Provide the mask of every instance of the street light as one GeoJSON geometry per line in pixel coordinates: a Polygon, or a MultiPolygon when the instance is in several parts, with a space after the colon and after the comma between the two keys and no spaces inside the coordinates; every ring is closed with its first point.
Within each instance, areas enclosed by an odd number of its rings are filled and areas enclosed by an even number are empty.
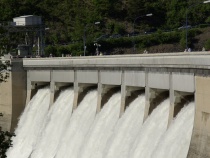
{"type": "MultiPolygon", "coordinates": [[[[91,25],[93,24],[86,24],[86,26],[84,28],[83,40],[84,50],[84,57],[86,53],[86,30],[89,25],[91,25]]],[[[99,22],[95,22],[93,25],[97,25],[101,23],[99,22]]]]}
{"type": "Polygon", "coordinates": [[[185,27],[186,31],[186,51],[188,48],[188,43],[187,45],[188,39],[188,12],[191,8],[196,6],[200,4],[203,4],[210,3],[210,0],[206,0],[208,1],[205,1],[193,4],[188,7],[186,11],[186,23],[185,27]]]}
{"type": "Polygon", "coordinates": [[[202,3],[206,4],[204,3],[209,3],[210,1],[210,0],[205,1],[202,3]]]}
{"type": "Polygon", "coordinates": [[[133,52],[135,52],[135,41],[134,36],[135,24],[136,20],[142,17],[148,16],[152,16],[154,14],[150,13],[149,14],[143,15],[136,17],[133,23],[133,52]]]}

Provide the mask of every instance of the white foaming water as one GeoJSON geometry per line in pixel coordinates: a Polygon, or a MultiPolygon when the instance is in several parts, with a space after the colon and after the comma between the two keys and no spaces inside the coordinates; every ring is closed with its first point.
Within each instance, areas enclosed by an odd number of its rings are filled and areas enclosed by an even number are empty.
{"type": "Polygon", "coordinates": [[[95,89],[94,91],[90,91],[84,98],[81,102],[80,104],[75,111],[74,111],[69,124],[66,129],[66,131],[60,143],[58,151],[55,157],[56,158],[69,158],[69,157],[73,158],[77,158],[78,153],[80,148],[87,133],[90,128],[90,127],[94,120],[96,112],[97,102],[97,92],[95,89]]]}
{"type": "Polygon", "coordinates": [[[47,115],[49,107],[50,97],[50,92],[49,88],[45,88],[44,89],[40,89],[37,93],[28,104],[20,118],[17,129],[16,128],[15,134],[16,136],[12,138],[13,147],[10,148],[7,152],[7,158],[28,158],[30,155],[33,149],[36,144],[37,140],[40,135],[44,125],[45,119],[47,115]]]}
{"type": "Polygon", "coordinates": [[[128,158],[128,155],[131,147],[139,132],[143,122],[144,113],[145,103],[145,97],[144,95],[140,95],[139,97],[132,102],[126,110],[122,117],[119,120],[112,136],[109,142],[107,143],[105,153],[105,158],[128,158]]]}
{"type": "Polygon", "coordinates": [[[169,104],[169,99],[167,99],[164,101],[154,109],[150,116],[147,119],[143,125],[141,129],[137,139],[130,153],[130,156],[127,158],[150,158],[160,139],[163,133],[166,131],[167,127],[168,118],[169,112],[169,108],[170,102],[169,104]]]}
{"type": "Polygon", "coordinates": [[[71,89],[62,92],[48,113],[50,98],[50,92],[49,87],[38,91],[29,103],[22,114],[17,128],[15,132],[16,137],[13,137],[13,146],[7,152],[7,157],[10,158],[93,158],[175,158],[186,158],[192,133],[194,110],[194,103],[191,103],[181,110],[166,133],[168,119],[169,107],[169,98],[161,103],[151,114],[142,126],[144,111],[145,97],[142,95],[132,102],[126,110],[123,116],[119,120],[120,108],[120,93],[115,93],[104,106],[100,113],[96,115],[97,97],[97,91],[95,90],[88,93],[74,112],[71,117],[73,102],[73,90],[71,89]]]}
{"type": "Polygon", "coordinates": [[[74,92],[72,88],[69,88],[61,92],[59,96],[55,102],[52,106],[49,112],[47,117],[46,126],[42,133],[41,138],[37,143],[36,147],[31,156],[31,158],[53,158],[57,152],[58,144],[69,122],[71,116],[73,104],[74,92]]]}
{"type": "Polygon", "coordinates": [[[121,96],[119,92],[115,94],[114,94],[104,106],[99,114],[98,113],[91,128],[86,137],[86,141],[85,139],[81,152],[81,155],[78,157],[81,158],[102,158],[103,150],[105,149],[106,143],[113,131],[113,129],[116,123],[119,118],[120,110],[120,104],[121,96]]]}
{"type": "Polygon", "coordinates": [[[154,152],[152,158],[186,158],[189,148],[192,133],[194,117],[195,110],[195,106],[193,102],[183,108],[178,114],[176,118],[172,123],[166,133],[164,134],[159,143],[158,146],[154,152]]]}

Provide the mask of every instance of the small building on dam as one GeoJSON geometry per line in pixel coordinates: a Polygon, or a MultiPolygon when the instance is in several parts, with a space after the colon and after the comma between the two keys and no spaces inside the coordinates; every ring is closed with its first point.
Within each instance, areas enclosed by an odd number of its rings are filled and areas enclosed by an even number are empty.
{"type": "Polygon", "coordinates": [[[63,88],[72,86],[74,90],[74,96],[73,109],[76,109],[86,93],[93,88],[97,89],[97,112],[99,112],[111,95],[117,91],[121,91],[121,105],[120,116],[122,116],[129,103],[140,94],[144,93],[146,98],[144,116],[144,121],[159,104],[164,98],[170,98],[170,106],[168,120],[168,127],[173,119],[188,102],[195,101],[195,112],[193,130],[190,146],[188,154],[188,158],[197,158],[210,157],[210,69],[210,52],[191,52],[187,53],[177,53],[130,55],[102,56],[73,57],[51,58],[33,58],[11,59],[12,69],[10,73],[10,78],[5,82],[0,84],[0,109],[4,116],[0,121],[0,125],[6,130],[14,131],[17,125],[20,116],[27,104],[36,93],[38,89],[44,86],[49,86],[51,94],[50,99],[50,104],[53,104],[59,93],[63,88]]]}

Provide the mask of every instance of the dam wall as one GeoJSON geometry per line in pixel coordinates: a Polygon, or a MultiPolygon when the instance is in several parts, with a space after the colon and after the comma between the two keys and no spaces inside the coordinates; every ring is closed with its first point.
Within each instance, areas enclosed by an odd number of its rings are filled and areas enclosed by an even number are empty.
{"type": "Polygon", "coordinates": [[[12,105],[12,118],[11,129],[15,129],[15,121],[20,114],[24,107],[30,100],[39,88],[46,85],[50,86],[51,92],[51,99],[50,104],[52,104],[56,98],[56,93],[65,86],[74,86],[74,109],[76,108],[86,92],[93,87],[98,89],[98,94],[97,111],[99,112],[107,100],[110,94],[117,90],[121,92],[121,115],[123,114],[126,107],[133,96],[143,92],[146,97],[146,107],[144,113],[144,119],[145,121],[154,108],[165,98],[170,97],[170,108],[168,120],[168,127],[172,120],[186,103],[195,100],[196,108],[193,132],[191,143],[188,155],[189,158],[200,157],[210,157],[210,122],[209,118],[210,110],[209,102],[210,82],[210,53],[206,52],[192,52],[188,53],[149,54],[137,55],[109,56],[74,57],[64,58],[26,58],[18,62],[23,63],[23,69],[16,72],[21,74],[15,76],[20,79],[13,79],[16,86],[11,87],[13,92],[15,87],[19,94],[12,93],[12,101],[18,97],[19,103],[12,105]],[[17,88],[17,82],[19,86],[17,88]]]}
{"type": "Polygon", "coordinates": [[[2,128],[4,130],[13,132],[16,127],[19,120],[19,117],[25,107],[26,97],[26,91],[27,81],[26,72],[23,68],[23,63],[22,59],[16,59],[14,60],[10,60],[11,64],[11,71],[9,71],[9,78],[4,82],[0,83],[0,111],[3,115],[4,116],[0,118],[0,125],[2,128]]]}
{"type": "MultiPolygon", "coordinates": [[[[3,130],[9,131],[11,127],[12,115],[12,95],[11,97],[12,91],[12,86],[11,79],[12,81],[11,77],[9,77],[6,82],[4,82],[0,83],[0,113],[4,114],[2,115],[4,116],[0,117],[0,126],[2,127],[2,131],[3,130]]],[[[8,74],[11,76],[11,73],[8,74]]]]}

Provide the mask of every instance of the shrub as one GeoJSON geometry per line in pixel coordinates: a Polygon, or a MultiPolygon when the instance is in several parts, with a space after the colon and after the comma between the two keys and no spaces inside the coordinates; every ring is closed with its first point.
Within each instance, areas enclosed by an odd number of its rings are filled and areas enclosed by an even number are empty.
{"type": "Polygon", "coordinates": [[[45,53],[45,55],[49,57],[51,53],[53,56],[56,56],[57,52],[57,50],[55,46],[47,45],[49,46],[45,47],[45,51],[44,49],[45,53]]]}
{"type": "MultiPolygon", "coordinates": [[[[6,158],[6,152],[8,148],[12,146],[12,142],[11,137],[15,135],[7,131],[2,131],[2,129],[0,126],[0,158],[6,158]]],[[[1,112],[0,114],[1,118],[3,116],[1,112]]]]}
{"type": "Polygon", "coordinates": [[[210,39],[208,39],[205,43],[205,48],[206,50],[210,50],[210,39]]]}
{"type": "Polygon", "coordinates": [[[62,56],[63,53],[63,55],[70,54],[70,49],[66,46],[59,46],[57,49],[57,54],[58,56],[62,56]]]}
{"type": "Polygon", "coordinates": [[[71,54],[73,56],[79,56],[83,54],[83,47],[82,43],[76,43],[74,44],[68,45],[69,54],[71,54]]]}

